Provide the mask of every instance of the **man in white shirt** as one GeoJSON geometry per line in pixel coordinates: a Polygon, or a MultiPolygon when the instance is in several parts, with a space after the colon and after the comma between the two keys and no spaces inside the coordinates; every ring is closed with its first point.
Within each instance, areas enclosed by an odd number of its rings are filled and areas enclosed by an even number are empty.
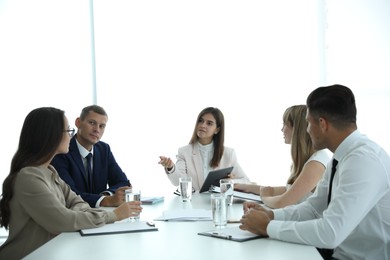
{"type": "Polygon", "coordinates": [[[356,123],[356,108],[354,95],[350,89],[341,85],[316,88],[307,98],[307,112],[308,130],[316,150],[327,148],[334,153],[333,159],[338,162],[334,176],[331,182],[332,160],[329,164],[323,178],[318,185],[314,194],[306,201],[300,204],[276,210],[268,210],[255,203],[245,203],[240,228],[258,234],[265,235],[271,238],[291,242],[312,245],[318,248],[325,259],[390,259],[390,158],[386,151],[358,131],[356,123]],[[330,257],[323,255],[324,249],[333,249],[330,257]]]}

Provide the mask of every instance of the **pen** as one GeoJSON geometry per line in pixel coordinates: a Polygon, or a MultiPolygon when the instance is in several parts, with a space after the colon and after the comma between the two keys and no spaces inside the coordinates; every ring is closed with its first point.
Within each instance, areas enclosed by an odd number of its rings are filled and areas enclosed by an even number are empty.
{"type": "Polygon", "coordinates": [[[212,235],[210,236],[214,237],[226,239],[231,240],[232,238],[232,236],[230,235],[220,234],[216,232],[214,232],[210,234],[212,235]]]}
{"type": "Polygon", "coordinates": [[[147,225],[151,227],[155,227],[155,223],[153,221],[149,221],[145,223],[147,224],[147,225]]]}
{"type": "Polygon", "coordinates": [[[241,223],[240,220],[228,220],[227,223],[241,223]]]}

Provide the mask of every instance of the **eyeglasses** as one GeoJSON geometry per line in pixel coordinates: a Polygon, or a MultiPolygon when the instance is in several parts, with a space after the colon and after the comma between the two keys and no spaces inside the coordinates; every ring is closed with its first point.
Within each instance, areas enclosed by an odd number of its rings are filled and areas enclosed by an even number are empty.
{"type": "Polygon", "coordinates": [[[75,129],[74,128],[70,128],[64,131],[67,132],[70,137],[73,137],[75,133],[75,129]]]}

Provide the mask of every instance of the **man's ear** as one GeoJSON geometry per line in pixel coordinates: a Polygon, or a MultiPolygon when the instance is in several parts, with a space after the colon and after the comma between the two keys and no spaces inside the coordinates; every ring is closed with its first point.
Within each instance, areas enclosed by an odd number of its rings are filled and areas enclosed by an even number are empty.
{"type": "Polygon", "coordinates": [[[322,132],[323,132],[327,131],[329,127],[328,122],[325,118],[321,117],[319,119],[319,126],[322,132]]]}
{"type": "Polygon", "coordinates": [[[77,117],[75,121],[75,125],[78,129],[81,123],[81,119],[79,117],[78,118],[77,117]]]}

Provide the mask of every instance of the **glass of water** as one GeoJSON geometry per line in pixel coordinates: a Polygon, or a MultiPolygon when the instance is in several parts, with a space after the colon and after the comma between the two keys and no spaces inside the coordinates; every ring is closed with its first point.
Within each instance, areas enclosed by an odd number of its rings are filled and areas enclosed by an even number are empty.
{"type": "MultiPolygon", "coordinates": [[[[140,190],[128,189],[126,190],[125,191],[125,196],[126,202],[136,201],[140,201],[141,199],[141,192],[140,190]]],[[[129,217],[129,220],[132,222],[139,221],[140,215],[140,213],[138,212],[132,212],[133,216],[129,217]]]]}
{"type": "Polygon", "coordinates": [[[230,206],[233,204],[234,183],[232,179],[221,179],[220,182],[220,192],[226,196],[227,200],[227,205],[230,206]]]}
{"type": "Polygon", "coordinates": [[[186,175],[179,178],[180,191],[181,197],[183,202],[191,201],[192,197],[192,179],[190,176],[186,175]]]}
{"type": "Polygon", "coordinates": [[[213,221],[216,228],[223,228],[227,226],[227,200],[225,195],[220,193],[212,193],[210,197],[211,199],[211,205],[213,221]]]}

